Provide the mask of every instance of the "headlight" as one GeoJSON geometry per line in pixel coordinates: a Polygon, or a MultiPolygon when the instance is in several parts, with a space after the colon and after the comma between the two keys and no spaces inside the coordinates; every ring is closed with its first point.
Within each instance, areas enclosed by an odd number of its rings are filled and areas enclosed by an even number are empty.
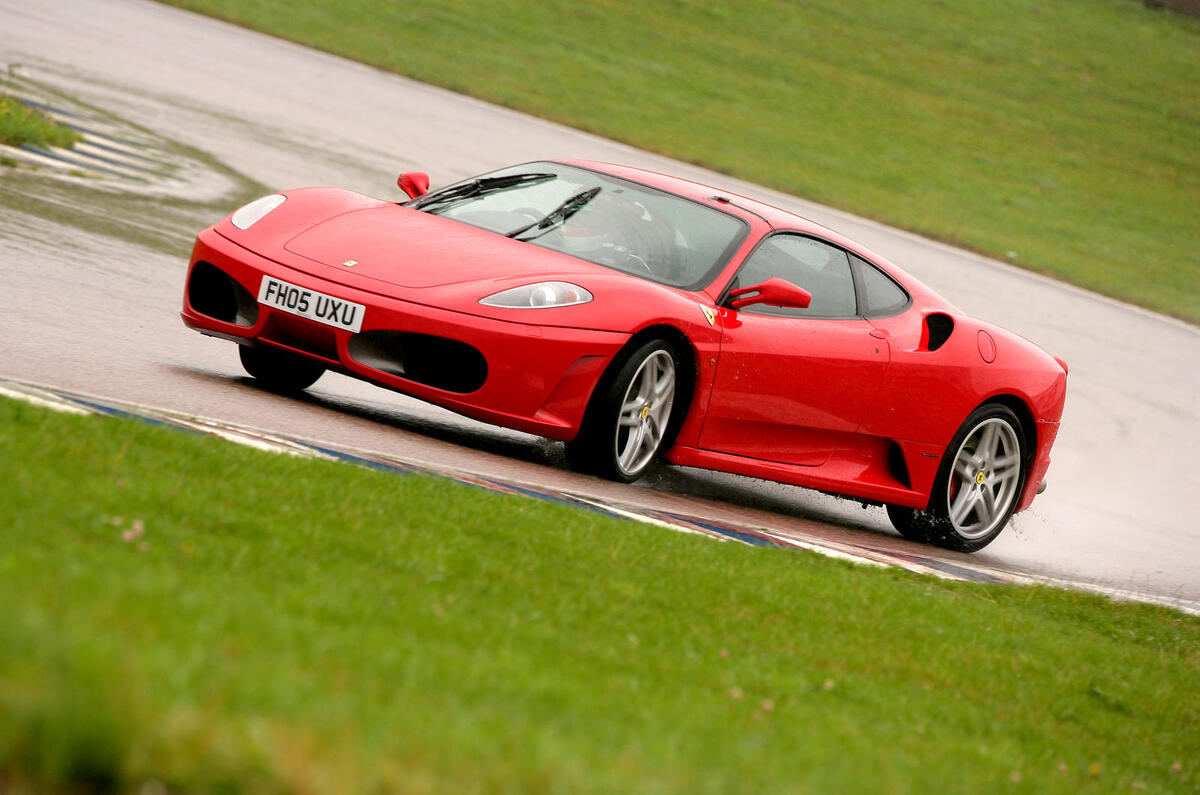
{"type": "Polygon", "coordinates": [[[280,194],[273,194],[258,199],[247,204],[240,208],[232,214],[231,221],[235,227],[243,230],[247,229],[285,201],[286,197],[280,194]]]}
{"type": "Polygon", "coordinates": [[[485,305],[510,308],[547,308],[571,306],[590,302],[594,296],[585,289],[573,284],[562,282],[543,282],[505,290],[482,299],[480,303],[485,305]]]}

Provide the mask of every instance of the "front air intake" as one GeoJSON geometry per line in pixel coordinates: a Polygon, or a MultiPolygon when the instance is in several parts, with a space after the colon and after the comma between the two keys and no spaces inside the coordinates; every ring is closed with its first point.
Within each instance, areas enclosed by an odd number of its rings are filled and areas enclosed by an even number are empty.
{"type": "Polygon", "coordinates": [[[187,300],[193,310],[200,314],[223,322],[245,327],[252,327],[258,320],[258,304],[249,291],[227,274],[209,262],[199,261],[193,267],[187,287],[187,300]]]}
{"type": "Polygon", "coordinates": [[[466,394],[483,386],[487,376],[487,363],[481,352],[472,346],[457,340],[418,333],[374,330],[354,335],[347,346],[351,358],[363,365],[397,377],[451,392],[466,394]]]}

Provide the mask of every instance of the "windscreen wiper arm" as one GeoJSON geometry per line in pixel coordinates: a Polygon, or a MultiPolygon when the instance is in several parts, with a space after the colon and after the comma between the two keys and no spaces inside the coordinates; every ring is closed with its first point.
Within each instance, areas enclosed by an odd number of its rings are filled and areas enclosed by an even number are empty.
{"type": "Polygon", "coordinates": [[[598,186],[580,192],[572,196],[542,218],[538,220],[520,227],[506,234],[509,238],[519,239],[528,241],[547,233],[554,227],[561,224],[585,206],[601,192],[602,188],[598,186]],[[531,230],[537,233],[526,237],[520,237],[531,230]]]}
{"type": "Polygon", "coordinates": [[[442,206],[520,186],[550,181],[558,177],[551,173],[521,173],[500,176],[476,178],[429,194],[407,204],[412,209],[426,210],[432,206],[442,206]]]}

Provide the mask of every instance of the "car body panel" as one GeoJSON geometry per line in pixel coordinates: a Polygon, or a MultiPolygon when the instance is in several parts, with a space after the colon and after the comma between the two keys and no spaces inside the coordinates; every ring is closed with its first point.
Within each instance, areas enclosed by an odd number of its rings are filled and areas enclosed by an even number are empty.
{"type": "Polygon", "coordinates": [[[722,308],[723,351],[718,361],[714,393],[709,401],[699,441],[701,448],[800,466],[816,466],[825,462],[831,453],[853,443],[853,436],[869,411],[888,366],[888,343],[870,336],[873,327],[864,318],[826,319],[789,318],[741,313],[722,308]],[[808,387],[797,389],[797,381],[802,381],[808,387]]]}
{"type": "Polygon", "coordinates": [[[473,316],[393,298],[387,298],[316,277],[245,250],[210,230],[201,233],[192,252],[193,262],[211,262],[255,294],[264,274],[319,292],[337,295],[369,306],[362,331],[380,329],[426,333],[461,340],[481,350],[490,365],[486,386],[466,396],[420,384],[361,364],[349,354],[350,332],[326,327],[268,308],[262,309],[255,324],[246,328],[199,313],[186,298],[182,315],[185,325],[214,336],[281,348],[317,359],[331,369],[400,391],[481,420],[561,440],[574,438],[596,379],[629,338],[629,334],[581,329],[549,327],[473,316]],[[537,357],[527,356],[530,347],[536,345],[537,357]]]}

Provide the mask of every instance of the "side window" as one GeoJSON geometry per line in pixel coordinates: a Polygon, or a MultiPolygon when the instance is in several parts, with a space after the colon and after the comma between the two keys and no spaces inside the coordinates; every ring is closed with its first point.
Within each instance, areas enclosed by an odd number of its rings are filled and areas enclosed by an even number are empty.
{"type": "Polygon", "coordinates": [[[810,292],[813,297],[810,307],[806,309],[775,307],[759,304],[746,307],[740,311],[779,316],[800,317],[851,317],[856,315],[855,289],[848,256],[843,250],[811,238],[793,234],[776,234],[763,242],[750,256],[740,269],[730,288],[748,287],[772,277],[782,278],[810,292]]]}
{"type": "Polygon", "coordinates": [[[855,256],[863,290],[862,300],[864,316],[879,317],[896,314],[908,305],[909,297],[905,291],[887,275],[862,258],[855,256]]]}

